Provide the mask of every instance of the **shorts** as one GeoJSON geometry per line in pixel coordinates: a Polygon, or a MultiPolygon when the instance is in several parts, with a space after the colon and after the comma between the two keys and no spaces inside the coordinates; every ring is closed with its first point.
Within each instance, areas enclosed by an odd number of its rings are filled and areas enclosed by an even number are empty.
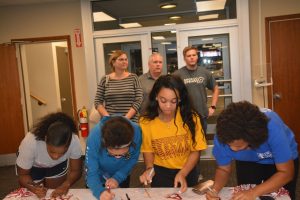
{"type": "MultiPolygon", "coordinates": [[[[156,165],[154,165],[155,176],[154,176],[152,180],[151,187],[174,187],[174,180],[177,174],[180,170],[181,169],[171,169],[156,165]]],[[[196,167],[194,167],[187,176],[186,179],[186,180],[188,187],[192,187],[196,185],[198,180],[197,171],[196,172],[196,167]]]]}
{"type": "Polygon", "coordinates": [[[65,161],[57,165],[50,168],[43,168],[35,167],[33,166],[30,171],[30,174],[33,180],[33,181],[38,182],[43,180],[44,179],[48,179],[61,177],[67,174],[68,170],[69,164],[68,160],[65,160],[65,161]]]}
{"type": "MultiPolygon", "coordinates": [[[[238,185],[245,184],[259,184],[268,179],[272,176],[277,172],[276,165],[274,164],[261,164],[252,162],[242,161],[236,161],[236,169],[237,179],[238,185]]],[[[294,159],[294,176],[292,180],[285,185],[283,187],[289,191],[289,194],[292,200],[296,199],[295,191],[296,193],[296,187],[297,179],[299,171],[299,158],[294,159]]]]}

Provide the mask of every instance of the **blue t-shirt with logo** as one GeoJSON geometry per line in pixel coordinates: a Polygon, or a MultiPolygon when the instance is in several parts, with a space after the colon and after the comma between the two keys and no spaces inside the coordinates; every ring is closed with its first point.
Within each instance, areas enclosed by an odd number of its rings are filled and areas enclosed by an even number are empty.
{"type": "Polygon", "coordinates": [[[247,149],[239,151],[234,151],[230,149],[229,145],[225,144],[219,142],[217,136],[215,136],[214,141],[213,154],[219,166],[229,165],[232,160],[246,161],[250,162],[254,162],[262,164],[270,164],[283,163],[292,160],[296,159],[298,157],[297,144],[293,133],[284,123],[278,115],[274,112],[268,109],[262,109],[262,112],[269,118],[268,127],[268,139],[256,149],[247,149]]]}

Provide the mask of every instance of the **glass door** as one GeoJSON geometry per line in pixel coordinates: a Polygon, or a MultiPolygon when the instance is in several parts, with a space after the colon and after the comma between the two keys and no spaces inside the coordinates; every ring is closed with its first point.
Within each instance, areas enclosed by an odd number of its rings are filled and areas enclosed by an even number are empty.
{"type": "Polygon", "coordinates": [[[112,72],[108,61],[111,53],[116,50],[122,50],[127,53],[128,59],[129,64],[128,69],[129,72],[137,74],[138,76],[148,71],[148,57],[151,53],[151,48],[147,41],[149,39],[147,34],[142,35],[128,36],[124,36],[105,38],[96,38],[96,55],[97,81],[101,80],[101,77],[112,72]]]}
{"type": "MultiPolygon", "coordinates": [[[[208,140],[212,140],[216,130],[216,120],[220,112],[230,103],[240,98],[240,79],[238,61],[239,56],[238,47],[237,28],[233,27],[227,27],[223,28],[211,29],[203,30],[179,31],[178,36],[178,42],[180,49],[178,47],[179,68],[185,65],[182,53],[182,51],[186,46],[191,45],[198,48],[198,56],[199,58],[198,63],[199,67],[205,68],[211,72],[218,84],[220,91],[216,110],[213,116],[208,118],[207,136],[208,140]]],[[[212,91],[207,91],[208,97],[207,95],[208,100],[207,107],[211,105],[212,91]]],[[[210,144],[213,141],[209,141],[210,144]]]]}
{"type": "MultiPolygon", "coordinates": [[[[215,134],[215,128],[216,120],[219,114],[228,104],[232,102],[232,94],[231,85],[232,83],[230,70],[229,43],[229,34],[221,34],[217,35],[199,36],[189,37],[189,44],[198,48],[198,66],[204,68],[211,72],[218,84],[219,90],[220,91],[218,101],[214,115],[208,118],[208,128],[207,130],[208,134],[215,134]]],[[[207,104],[208,108],[211,104],[212,96],[212,91],[208,90],[207,95],[208,100],[207,104]]]]}
{"type": "Polygon", "coordinates": [[[176,31],[174,30],[168,30],[164,31],[159,31],[151,32],[151,36],[152,40],[151,39],[152,48],[152,52],[159,52],[163,57],[163,62],[164,60],[163,67],[163,74],[170,74],[177,70],[178,69],[177,50],[176,31]]]}

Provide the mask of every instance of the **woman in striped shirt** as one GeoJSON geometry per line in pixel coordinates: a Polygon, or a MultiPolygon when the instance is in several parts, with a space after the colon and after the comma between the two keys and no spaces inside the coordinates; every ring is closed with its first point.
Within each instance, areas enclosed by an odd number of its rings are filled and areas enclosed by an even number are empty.
{"type": "Polygon", "coordinates": [[[138,111],[141,105],[143,98],[143,94],[142,90],[141,85],[136,74],[130,73],[127,70],[128,66],[128,62],[127,55],[124,51],[117,50],[110,56],[109,63],[111,67],[113,72],[101,78],[97,88],[97,91],[94,103],[96,109],[97,109],[101,116],[120,115],[124,116],[132,121],[137,122],[138,120],[138,111]]]}

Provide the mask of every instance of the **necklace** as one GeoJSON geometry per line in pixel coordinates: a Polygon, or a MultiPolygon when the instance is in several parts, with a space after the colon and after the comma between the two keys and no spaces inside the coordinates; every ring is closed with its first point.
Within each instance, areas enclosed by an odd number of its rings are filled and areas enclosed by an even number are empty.
{"type": "Polygon", "coordinates": [[[172,121],[168,122],[166,122],[167,128],[170,129],[171,129],[171,123],[172,121]]]}

